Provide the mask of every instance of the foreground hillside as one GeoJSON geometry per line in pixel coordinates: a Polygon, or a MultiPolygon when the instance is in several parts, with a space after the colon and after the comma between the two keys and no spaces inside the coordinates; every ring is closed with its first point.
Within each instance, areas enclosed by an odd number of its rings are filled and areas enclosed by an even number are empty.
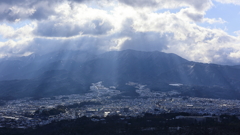
{"type": "Polygon", "coordinates": [[[219,134],[226,135],[224,134],[233,135],[238,135],[240,132],[240,120],[235,116],[222,115],[217,117],[194,116],[190,116],[190,114],[184,113],[170,113],[168,114],[162,114],[158,115],[146,114],[142,117],[129,117],[113,116],[104,118],[100,118],[96,117],[92,118],[83,117],[75,120],[67,120],[56,122],[34,129],[17,129],[13,130],[9,128],[0,128],[0,134],[13,135],[76,135],[97,135],[101,134],[110,135],[114,134],[121,135],[136,135],[134,134],[143,135],[155,134],[168,135],[183,135],[187,134],[202,135],[214,135],[219,134]],[[184,119],[176,119],[180,116],[185,117],[184,119]]]}

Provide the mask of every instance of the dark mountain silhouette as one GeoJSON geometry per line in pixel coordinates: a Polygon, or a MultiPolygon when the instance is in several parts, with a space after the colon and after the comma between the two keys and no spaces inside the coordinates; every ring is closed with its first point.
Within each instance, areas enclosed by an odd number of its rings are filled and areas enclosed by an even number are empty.
{"type": "Polygon", "coordinates": [[[88,91],[91,83],[103,81],[104,85],[109,86],[113,85],[121,87],[129,81],[147,85],[150,89],[159,91],[178,90],[186,95],[191,96],[222,98],[240,98],[239,94],[240,90],[240,70],[239,66],[231,66],[199,63],[186,60],[174,54],[169,54],[155,51],[153,52],[145,52],[130,50],[126,50],[122,51],[114,51],[96,55],[90,53],[79,51],[59,51],[43,55],[33,54],[27,57],[22,57],[0,61],[0,98],[16,98],[28,96],[40,97],[45,96],[51,96],[63,94],[83,93],[88,91]],[[180,87],[173,87],[168,84],[180,83],[184,85],[180,87]]]}

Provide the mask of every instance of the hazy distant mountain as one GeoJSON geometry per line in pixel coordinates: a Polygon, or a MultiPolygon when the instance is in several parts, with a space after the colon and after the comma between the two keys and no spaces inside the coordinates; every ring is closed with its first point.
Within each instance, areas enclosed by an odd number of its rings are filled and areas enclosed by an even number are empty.
{"type": "Polygon", "coordinates": [[[148,85],[148,87],[154,90],[171,90],[173,89],[180,90],[187,95],[192,96],[196,96],[220,98],[224,98],[225,95],[228,98],[238,98],[240,85],[240,70],[239,66],[227,66],[212,64],[207,64],[188,61],[174,54],[169,54],[161,52],[145,52],[130,50],[126,50],[122,51],[117,51],[107,52],[99,55],[95,55],[90,53],[78,51],[59,51],[43,55],[32,54],[31,56],[4,60],[0,62],[0,85],[0,97],[10,97],[39,96],[50,96],[62,94],[82,93],[88,91],[91,83],[101,81],[108,86],[112,85],[117,86],[121,86],[130,81],[148,85]],[[175,83],[180,83],[184,85],[177,88],[168,85],[175,83]]]}
{"type": "Polygon", "coordinates": [[[25,57],[19,57],[11,58],[0,61],[0,80],[4,80],[25,79],[29,79],[36,78],[42,74],[43,73],[49,70],[60,70],[64,69],[71,70],[73,70],[69,68],[77,68],[79,64],[87,61],[94,58],[95,56],[96,55],[87,52],[79,51],[71,51],[67,50],[69,51],[59,51],[46,54],[45,55],[33,54],[29,56],[25,57]]]}

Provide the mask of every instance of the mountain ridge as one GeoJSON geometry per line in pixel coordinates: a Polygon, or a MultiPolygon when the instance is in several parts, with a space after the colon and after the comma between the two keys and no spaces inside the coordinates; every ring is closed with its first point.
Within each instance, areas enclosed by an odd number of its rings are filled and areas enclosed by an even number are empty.
{"type": "Polygon", "coordinates": [[[22,97],[36,95],[37,92],[39,96],[52,96],[62,94],[71,94],[88,92],[91,83],[102,81],[108,86],[120,86],[124,85],[128,82],[134,82],[147,85],[150,88],[158,91],[175,89],[183,90],[183,88],[189,90],[188,93],[195,87],[202,91],[207,92],[202,88],[212,90],[213,94],[217,92],[219,95],[218,88],[221,93],[219,97],[223,97],[225,91],[232,95],[235,93],[239,94],[240,90],[240,68],[237,66],[231,66],[212,64],[199,63],[186,60],[175,54],[170,54],[162,52],[146,52],[131,50],[126,50],[122,51],[113,51],[97,55],[79,51],[62,51],[35,57],[29,56],[29,58],[25,57],[22,59],[11,61],[9,60],[0,62],[0,91],[6,95],[0,94],[0,98],[6,96],[9,90],[12,93],[21,93],[22,97]],[[171,87],[167,85],[177,83],[183,84],[182,88],[171,87]]]}

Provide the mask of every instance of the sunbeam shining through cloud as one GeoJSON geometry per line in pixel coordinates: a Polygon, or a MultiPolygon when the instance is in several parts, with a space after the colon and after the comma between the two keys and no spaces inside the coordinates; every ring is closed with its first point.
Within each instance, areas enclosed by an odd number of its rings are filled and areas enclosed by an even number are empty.
{"type": "Polygon", "coordinates": [[[142,0],[68,0],[23,0],[19,1],[13,0],[0,0],[0,58],[25,56],[32,54],[41,54],[63,49],[89,51],[99,53],[115,50],[123,50],[128,49],[148,51],[160,51],[177,54],[184,58],[193,61],[208,63],[229,64],[240,64],[240,28],[238,24],[240,23],[240,3],[236,0],[203,0],[199,1],[191,0],[150,0],[146,1],[142,0]]]}
{"type": "Polygon", "coordinates": [[[126,134],[130,135],[163,134],[227,134],[236,135],[240,133],[240,23],[240,0],[235,0],[0,0],[0,135],[16,135],[20,134],[29,135],[73,135],[77,134],[92,135],[105,135],[126,134]]]}

